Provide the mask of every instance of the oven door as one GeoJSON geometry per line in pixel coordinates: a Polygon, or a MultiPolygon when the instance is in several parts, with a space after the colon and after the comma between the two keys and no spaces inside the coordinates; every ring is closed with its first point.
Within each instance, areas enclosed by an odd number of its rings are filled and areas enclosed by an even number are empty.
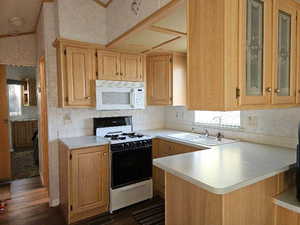
{"type": "Polygon", "coordinates": [[[148,179],[152,177],[152,148],[151,146],[145,147],[137,149],[120,151],[112,151],[111,172],[111,182],[112,189],[114,189],[128,185],[140,182],[148,179]]]}
{"type": "Polygon", "coordinates": [[[111,88],[105,87],[97,87],[96,92],[97,110],[111,110],[130,109],[134,109],[135,107],[135,93],[133,88],[125,88],[115,87],[111,88]]]}

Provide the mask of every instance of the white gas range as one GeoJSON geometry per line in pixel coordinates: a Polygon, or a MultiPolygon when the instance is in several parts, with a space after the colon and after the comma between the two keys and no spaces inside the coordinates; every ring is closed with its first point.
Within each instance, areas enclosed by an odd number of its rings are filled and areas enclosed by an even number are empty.
{"type": "Polygon", "coordinates": [[[115,212],[114,211],[139,202],[153,198],[152,171],[152,137],[132,132],[132,117],[108,117],[106,118],[94,118],[94,131],[97,136],[110,140],[110,213],[115,212]]]}

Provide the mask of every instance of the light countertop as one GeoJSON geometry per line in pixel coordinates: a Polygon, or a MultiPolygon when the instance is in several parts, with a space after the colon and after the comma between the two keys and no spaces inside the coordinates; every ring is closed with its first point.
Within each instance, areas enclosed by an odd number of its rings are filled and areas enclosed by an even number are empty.
{"type": "Polygon", "coordinates": [[[296,195],[296,187],[294,187],[286,191],[275,197],[274,196],[274,200],[273,200],[275,204],[282,207],[295,212],[298,213],[300,213],[300,202],[297,200],[296,195]]]}
{"type": "Polygon", "coordinates": [[[104,145],[109,144],[109,141],[103,138],[94,136],[84,136],[80,137],[65,138],[59,139],[71,150],[83,148],[100,146],[104,145]]]}
{"type": "Polygon", "coordinates": [[[150,130],[138,131],[138,133],[151,136],[153,138],[159,138],[164,140],[186,145],[197,148],[202,149],[209,149],[210,147],[203,145],[198,144],[187,141],[182,140],[172,137],[168,136],[171,135],[184,133],[188,133],[190,132],[174,130],[170,129],[157,129],[155,130],[150,130]]]}
{"type": "MultiPolygon", "coordinates": [[[[170,173],[211,192],[217,194],[225,194],[273,176],[289,169],[291,165],[295,164],[296,160],[296,151],[288,148],[244,142],[239,142],[212,147],[205,146],[177,139],[168,135],[187,132],[167,129],[160,129],[158,130],[153,130],[139,131],[137,132],[157,138],[188,145],[201,149],[209,149],[195,152],[176,155],[153,160],[154,165],[170,173]]],[[[84,137],[64,138],[60,140],[70,149],[74,149],[99,146],[109,144],[109,141],[103,138],[92,136],[84,137]]]]}
{"type": "MultiPolygon", "coordinates": [[[[289,169],[291,165],[295,164],[296,160],[296,151],[292,149],[281,147],[243,142],[238,142],[234,143],[211,147],[188,143],[192,146],[202,148],[210,148],[207,150],[203,150],[195,152],[177,155],[156,159],[153,161],[154,165],[168,172],[215,194],[225,194],[273,176],[289,169]]],[[[153,130],[141,132],[155,137],[186,144],[186,142],[167,136],[180,131],[166,130],[153,130]]]]}
{"type": "Polygon", "coordinates": [[[156,159],[154,161],[154,165],[170,173],[211,192],[217,194],[225,194],[230,192],[260,181],[280,173],[289,169],[291,165],[295,164],[296,160],[296,151],[277,147],[243,142],[237,142],[239,143],[228,144],[212,148],[212,149],[178,155],[156,159]]]}

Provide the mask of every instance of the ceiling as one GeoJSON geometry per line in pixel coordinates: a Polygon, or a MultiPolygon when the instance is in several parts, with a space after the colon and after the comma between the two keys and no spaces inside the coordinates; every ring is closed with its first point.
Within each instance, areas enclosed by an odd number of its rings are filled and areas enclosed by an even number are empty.
{"type": "Polygon", "coordinates": [[[107,8],[112,1],[113,0],[93,0],[95,1],[101,5],[102,7],[107,8]]]}
{"type": "Polygon", "coordinates": [[[36,25],[38,18],[41,5],[44,0],[0,0],[0,36],[10,35],[15,33],[17,31],[18,34],[22,33],[33,32],[35,31],[36,25]],[[16,27],[9,23],[9,20],[14,17],[18,17],[22,18],[23,22],[24,22],[22,26],[16,27]]]}
{"type": "Polygon", "coordinates": [[[154,50],[178,52],[185,53],[187,49],[187,43],[186,34],[187,30],[186,21],[186,6],[185,2],[170,12],[165,16],[154,23],[148,24],[146,28],[133,33],[129,37],[125,38],[112,46],[113,48],[125,51],[137,53],[149,53],[154,50]]]}

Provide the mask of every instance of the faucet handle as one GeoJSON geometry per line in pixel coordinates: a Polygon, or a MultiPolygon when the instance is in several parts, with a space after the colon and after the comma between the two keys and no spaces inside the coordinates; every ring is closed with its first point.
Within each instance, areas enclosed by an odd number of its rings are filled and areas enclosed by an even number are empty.
{"type": "Polygon", "coordinates": [[[217,135],[217,139],[218,141],[222,141],[222,138],[224,138],[224,135],[220,132],[218,132],[217,135]]]}

